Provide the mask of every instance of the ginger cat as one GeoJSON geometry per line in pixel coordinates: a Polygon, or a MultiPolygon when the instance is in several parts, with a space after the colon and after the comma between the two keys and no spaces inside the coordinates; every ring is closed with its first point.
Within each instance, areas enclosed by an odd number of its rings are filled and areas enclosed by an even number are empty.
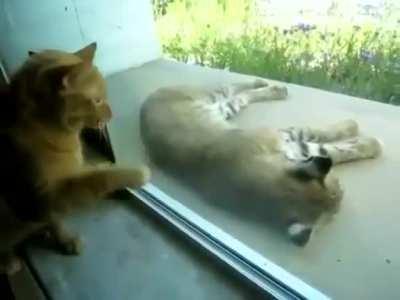
{"type": "Polygon", "coordinates": [[[21,262],[14,252],[15,247],[31,235],[42,230],[47,230],[59,250],[67,254],[77,254],[79,250],[79,239],[65,230],[61,223],[61,216],[94,202],[112,192],[127,186],[137,188],[149,181],[150,173],[146,167],[135,169],[123,169],[115,167],[97,167],[85,165],[82,154],[81,131],[85,128],[95,128],[102,129],[112,116],[111,110],[107,102],[105,81],[93,63],[96,47],[96,43],[92,44],[74,53],[70,53],[54,50],[48,50],[38,53],[31,53],[30,57],[12,78],[10,83],[1,94],[2,113],[0,126],[0,155],[2,171],[0,177],[0,272],[11,274],[20,269],[21,262]]]}

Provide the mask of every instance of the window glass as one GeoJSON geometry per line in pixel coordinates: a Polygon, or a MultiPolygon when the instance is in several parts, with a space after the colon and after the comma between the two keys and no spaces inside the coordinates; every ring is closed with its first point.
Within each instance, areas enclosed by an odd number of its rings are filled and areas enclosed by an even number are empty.
{"type": "Polygon", "coordinates": [[[127,143],[125,129],[135,133],[133,143],[144,145],[128,155],[121,147],[114,147],[120,161],[151,162],[153,171],[152,183],[169,195],[264,256],[329,296],[340,299],[378,299],[383,292],[389,298],[396,298],[398,271],[399,245],[395,238],[400,228],[396,221],[400,216],[396,196],[400,194],[397,172],[400,166],[397,156],[400,150],[397,139],[400,96],[400,7],[398,1],[354,1],[216,0],[154,1],[155,20],[165,57],[179,62],[164,60],[156,61],[130,72],[129,76],[119,75],[109,78],[111,95],[123,89],[125,95],[116,108],[117,114],[127,116],[114,122],[111,134],[115,145],[127,143]],[[176,85],[202,86],[200,90],[184,87],[163,90],[147,99],[158,88],[176,85]],[[188,105],[194,99],[208,104],[188,105]],[[287,100],[274,100],[286,96],[282,85],[287,88],[287,100]],[[268,78],[269,87],[261,80],[255,78],[268,78]],[[132,96],[137,100],[132,108],[132,96]]]}

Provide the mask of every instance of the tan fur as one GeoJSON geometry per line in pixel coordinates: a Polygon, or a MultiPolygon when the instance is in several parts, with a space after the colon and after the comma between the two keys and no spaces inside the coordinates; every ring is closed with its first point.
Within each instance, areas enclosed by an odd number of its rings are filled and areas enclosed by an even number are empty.
{"type": "MultiPolygon", "coordinates": [[[[354,121],[346,121],[323,130],[303,129],[319,143],[326,143],[328,157],[323,157],[308,161],[291,161],[285,157],[282,131],[269,128],[246,130],[238,128],[227,120],[235,114],[222,117],[224,108],[236,106],[237,110],[255,102],[286,98],[287,91],[284,87],[271,86],[261,79],[253,82],[241,83],[215,89],[201,87],[185,86],[166,88],[161,89],[152,94],[143,105],[141,113],[141,133],[150,157],[155,164],[173,173],[196,189],[207,200],[225,209],[236,210],[242,216],[248,213],[253,220],[256,215],[285,227],[291,224],[300,224],[308,230],[307,235],[294,237],[297,244],[302,245],[307,242],[312,227],[323,213],[332,214],[337,211],[343,194],[337,179],[329,173],[330,164],[354,160],[374,157],[379,154],[379,145],[374,138],[367,143],[363,140],[354,140],[342,145],[334,143],[358,136],[358,127],[354,121]],[[363,143],[367,145],[365,153],[360,150],[363,143]],[[231,106],[217,105],[229,101],[231,106]]],[[[289,235],[294,230],[289,228],[289,235]]]]}
{"type": "MultiPolygon", "coordinates": [[[[31,214],[24,210],[24,205],[13,205],[19,201],[31,201],[27,199],[14,199],[0,197],[0,271],[12,273],[18,269],[18,262],[13,253],[14,247],[39,230],[48,228],[51,235],[59,249],[66,253],[73,254],[79,252],[79,240],[64,229],[60,223],[62,215],[86,206],[114,191],[128,186],[135,188],[139,187],[149,180],[150,174],[148,168],[132,169],[123,169],[111,166],[94,167],[86,165],[83,158],[80,136],[82,129],[87,128],[103,129],[111,117],[111,110],[107,103],[106,86],[104,79],[92,63],[96,47],[94,43],[75,53],[51,50],[33,54],[13,77],[7,92],[2,94],[5,100],[10,101],[9,107],[15,108],[15,118],[1,131],[4,137],[11,139],[17,150],[23,153],[16,160],[29,158],[26,163],[27,172],[32,169],[32,178],[27,178],[34,185],[35,199],[38,203],[29,203],[29,206],[38,207],[40,217],[35,216],[27,220],[19,218],[17,213],[31,214]]],[[[11,182],[19,189],[18,182],[11,182]]]]}

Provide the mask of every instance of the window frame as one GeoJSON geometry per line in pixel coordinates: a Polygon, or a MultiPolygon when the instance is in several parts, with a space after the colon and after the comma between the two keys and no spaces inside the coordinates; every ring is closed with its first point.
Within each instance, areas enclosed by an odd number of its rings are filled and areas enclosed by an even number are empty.
{"type": "Polygon", "coordinates": [[[152,184],[150,183],[141,188],[136,190],[128,188],[128,192],[143,203],[160,217],[172,225],[182,233],[189,239],[195,242],[202,250],[210,253],[215,257],[229,266],[246,280],[250,281],[272,296],[277,299],[330,299],[328,296],[298,278],[274,263],[210,222],[168,195],[152,184]]]}
{"type": "MultiPolygon", "coordinates": [[[[131,195],[138,199],[161,218],[169,223],[182,233],[189,239],[193,241],[204,251],[206,251],[227,265],[231,267],[233,271],[237,272],[242,276],[244,280],[248,280],[256,285],[270,295],[277,299],[331,299],[324,294],[277,265],[207,220],[185,206],[162,191],[153,184],[150,183],[140,189],[135,190],[128,188],[126,189],[131,195]]],[[[106,140],[100,141],[97,135],[87,131],[84,135],[84,139],[91,137],[100,151],[114,163],[116,160],[110,141],[110,134],[106,129],[106,140]]],[[[0,74],[7,85],[9,82],[9,78],[3,65],[0,60],[0,74]]]]}

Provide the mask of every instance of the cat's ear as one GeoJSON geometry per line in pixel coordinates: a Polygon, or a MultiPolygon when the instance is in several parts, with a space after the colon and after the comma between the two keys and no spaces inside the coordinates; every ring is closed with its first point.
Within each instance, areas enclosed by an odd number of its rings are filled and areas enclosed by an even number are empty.
{"type": "Polygon", "coordinates": [[[81,70],[81,69],[84,65],[84,63],[80,63],[72,65],[67,65],[59,66],[47,71],[47,75],[46,76],[52,86],[57,89],[64,88],[68,87],[72,76],[81,70]]]}
{"type": "Polygon", "coordinates": [[[29,57],[30,57],[35,54],[36,54],[36,52],[31,50],[29,50],[28,53],[29,57]]]}
{"type": "Polygon", "coordinates": [[[97,47],[97,43],[95,41],[87,46],[81,49],[74,53],[76,56],[80,57],[83,61],[92,63],[91,62],[93,61],[97,47]]]}

